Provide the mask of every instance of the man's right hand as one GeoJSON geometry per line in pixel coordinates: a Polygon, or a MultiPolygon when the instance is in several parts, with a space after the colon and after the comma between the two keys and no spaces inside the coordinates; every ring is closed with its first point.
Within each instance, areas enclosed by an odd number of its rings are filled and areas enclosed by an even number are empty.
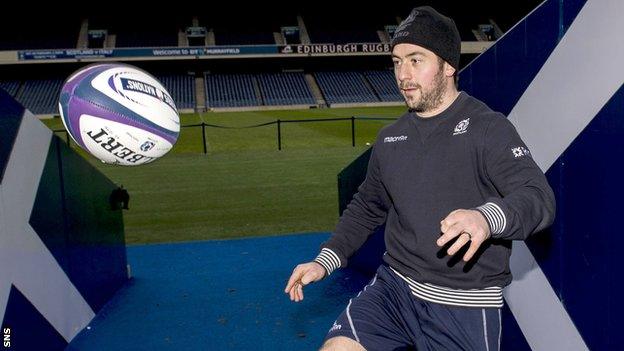
{"type": "Polygon", "coordinates": [[[296,266],[287,283],[285,290],[290,296],[291,301],[297,302],[302,301],[304,297],[303,292],[303,286],[310,284],[310,283],[318,281],[324,278],[326,271],[319,263],[313,261],[308,263],[300,264],[296,266]]]}

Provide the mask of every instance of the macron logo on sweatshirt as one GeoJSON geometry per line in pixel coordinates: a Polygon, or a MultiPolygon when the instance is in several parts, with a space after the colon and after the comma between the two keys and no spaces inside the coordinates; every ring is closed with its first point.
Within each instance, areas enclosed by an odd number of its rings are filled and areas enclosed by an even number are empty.
{"type": "Polygon", "coordinates": [[[408,138],[408,136],[404,135],[400,135],[402,136],[395,136],[385,137],[384,139],[384,143],[389,143],[406,141],[408,138]]]}

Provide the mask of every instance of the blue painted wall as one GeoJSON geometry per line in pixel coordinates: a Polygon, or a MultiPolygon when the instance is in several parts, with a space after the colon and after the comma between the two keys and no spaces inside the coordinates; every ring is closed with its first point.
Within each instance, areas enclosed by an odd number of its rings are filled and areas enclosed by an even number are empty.
{"type": "MultiPolygon", "coordinates": [[[[29,223],[66,275],[96,314],[112,296],[128,279],[122,214],[120,209],[112,210],[109,201],[109,196],[116,186],[85,160],[68,147],[65,142],[50,133],[51,138],[46,159],[32,208],[29,223]]],[[[12,349],[37,350],[63,350],[67,344],[65,340],[28,299],[26,295],[9,281],[0,281],[0,285],[9,285],[10,291],[4,316],[0,316],[2,330],[6,327],[11,328],[12,349]]],[[[0,185],[3,178],[21,123],[27,118],[35,118],[24,113],[25,109],[0,88],[0,185]]],[[[68,300],[65,296],[57,296],[49,300],[64,306],[68,300]]],[[[16,247],[15,249],[29,255],[40,255],[29,248],[16,247]]],[[[10,267],[14,274],[20,274],[20,266],[10,267]]],[[[6,208],[11,203],[1,203],[6,208]]]]}

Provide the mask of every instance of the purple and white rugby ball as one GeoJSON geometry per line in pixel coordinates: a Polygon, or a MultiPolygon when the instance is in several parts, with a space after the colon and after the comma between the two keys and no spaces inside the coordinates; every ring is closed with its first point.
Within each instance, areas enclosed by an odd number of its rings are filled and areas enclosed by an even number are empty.
{"type": "Polygon", "coordinates": [[[116,63],[88,65],[74,73],[66,80],[60,93],[59,108],[63,123],[74,141],[84,149],[97,158],[106,163],[124,165],[137,165],[149,163],[166,154],[176,142],[180,131],[179,116],[172,97],[158,80],[146,72],[134,66],[116,63]]]}

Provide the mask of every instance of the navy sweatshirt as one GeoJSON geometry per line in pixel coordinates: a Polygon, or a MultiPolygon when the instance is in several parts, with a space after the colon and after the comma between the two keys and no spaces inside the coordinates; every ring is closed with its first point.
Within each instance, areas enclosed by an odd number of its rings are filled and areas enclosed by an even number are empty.
{"type": "Polygon", "coordinates": [[[455,101],[439,115],[424,120],[411,111],[380,131],[373,148],[365,179],[340,219],[332,236],[322,246],[321,254],[314,260],[323,265],[329,275],[336,268],[346,266],[349,258],[378,226],[386,222],[385,235],[386,253],[382,259],[405,279],[416,284],[423,284],[436,288],[466,289],[484,292],[494,287],[502,302],[502,288],[510,283],[512,279],[509,267],[512,240],[522,240],[552,224],[555,211],[554,195],[545,177],[511,123],[501,114],[493,111],[483,103],[462,91],[455,101]],[[440,235],[440,221],[455,209],[477,209],[483,214],[489,224],[492,237],[484,242],[475,256],[468,262],[446,255],[446,251],[435,244],[440,235]]]}

